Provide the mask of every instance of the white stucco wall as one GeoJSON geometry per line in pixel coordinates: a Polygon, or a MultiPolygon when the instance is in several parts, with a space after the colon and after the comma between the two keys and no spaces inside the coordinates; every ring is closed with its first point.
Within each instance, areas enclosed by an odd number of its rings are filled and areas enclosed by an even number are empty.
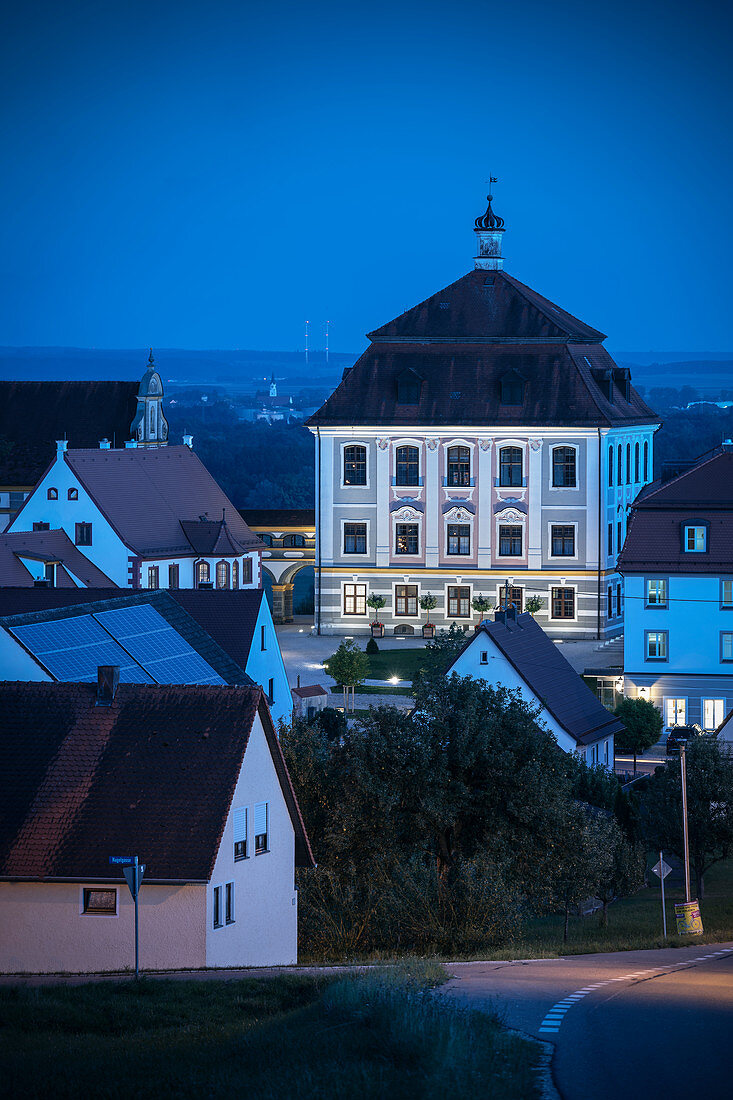
{"type": "Polygon", "coordinates": [[[216,967],[288,964],[297,962],[297,896],[294,886],[294,830],[258,715],[255,720],[212,877],[207,889],[206,920],[206,965],[216,967]],[[235,883],[235,923],[214,929],[213,924],[213,889],[222,886],[222,906],[224,902],[224,887],[227,882],[235,883]],[[269,851],[259,855],[254,855],[254,803],[269,801],[269,851]],[[248,810],[248,859],[234,862],[233,811],[246,806],[248,810]]]}
{"type": "MultiPolygon", "coordinates": [[[[118,916],[82,914],[82,892],[84,884],[91,887],[99,884],[0,883],[0,972],[96,972],[134,968],[134,905],[125,881],[117,887],[118,916]]],[[[204,920],[206,889],[204,885],[152,886],[143,883],[139,897],[140,964],[142,969],[200,968],[205,965],[205,935],[204,920]]]]}
{"type": "Polygon", "coordinates": [[[273,702],[270,707],[276,731],[281,720],[288,724],[292,718],[292,697],[282,656],[268,601],[263,595],[245,670],[248,675],[267,692],[270,677],[273,681],[273,702]],[[263,625],[265,629],[265,650],[262,650],[262,629],[263,625]]]}
{"type": "Polygon", "coordinates": [[[0,680],[9,681],[48,681],[52,679],[5,628],[0,628],[0,680]]]}

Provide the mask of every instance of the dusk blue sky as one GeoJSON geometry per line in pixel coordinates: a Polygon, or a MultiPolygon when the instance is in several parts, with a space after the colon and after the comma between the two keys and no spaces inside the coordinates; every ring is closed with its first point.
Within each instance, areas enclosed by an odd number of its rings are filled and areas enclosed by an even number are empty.
{"type": "Polygon", "coordinates": [[[323,320],[332,320],[331,349],[359,352],[367,332],[472,268],[474,219],[485,207],[486,177],[498,176],[494,207],[506,220],[504,246],[508,271],[609,335],[610,349],[728,351],[733,349],[731,297],[731,23],[723,5],[663,3],[409,2],[328,3],[136,2],[27,3],[5,6],[0,38],[0,119],[4,165],[0,177],[0,345],[298,349],[309,318],[312,347],[322,346],[323,320]]]}

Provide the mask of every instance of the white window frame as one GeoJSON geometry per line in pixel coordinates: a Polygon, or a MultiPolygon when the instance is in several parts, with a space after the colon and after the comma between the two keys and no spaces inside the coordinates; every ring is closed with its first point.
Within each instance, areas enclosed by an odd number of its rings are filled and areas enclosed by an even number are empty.
{"type": "MultiPolygon", "coordinates": [[[[703,553],[707,552],[708,527],[703,524],[685,524],[683,537],[685,553],[703,553]],[[691,550],[688,545],[688,531],[702,531],[702,539],[703,545],[700,547],[695,546],[691,550]]],[[[697,536],[695,536],[695,542],[697,542],[697,536]]]]}
{"type": "Polygon", "coordinates": [[[644,633],[644,662],[664,663],[669,661],[669,630],[646,630],[644,633]],[[665,652],[664,656],[649,656],[649,639],[652,634],[665,636],[665,652]]]}
{"type": "Polygon", "coordinates": [[[578,523],[574,521],[565,521],[561,522],[555,519],[547,523],[548,557],[555,561],[561,561],[576,562],[579,560],[578,547],[578,523]],[[572,555],[555,555],[552,551],[552,528],[556,526],[571,527],[574,529],[574,547],[575,553],[572,555]]]}
{"type": "Polygon", "coordinates": [[[253,850],[255,857],[261,855],[268,854],[271,849],[271,823],[270,804],[269,800],[264,800],[254,804],[253,815],[253,850]],[[260,806],[265,806],[266,824],[265,834],[257,833],[257,811],[260,806]],[[257,839],[258,835],[264,835],[266,839],[266,845],[264,849],[257,850],[257,839]]]}
{"type": "Polygon", "coordinates": [[[713,732],[721,725],[725,718],[726,713],[725,704],[725,698],[702,697],[701,702],[701,726],[705,732],[713,732]],[[705,707],[706,703],[713,704],[713,725],[707,725],[705,721],[705,707]],[[719,710],[720,716],[719,720],[715,722],[715,712],[718,708],[714,704],[720,704],[719,710]]]}
{"type": "Polygon", "coordinates": [[[224,927],[230,926],[236,923],[236,899],[235,882],[232,879],[224,884],[224,903],[223,907],[224,927]],[[231,917],[227,917],[227,903],[229,895],[231,898],[231,917]]]}
{"type": "Polygon", "coordinates": [[[475,538],[477,529],[474,515],[458,504],[443,514],[443,529],[442,533],[443,541],[439,556],[447,562],[455,562],[460,566],[460,562],[470,562],[476,555],[476,545],[475,538]],[[468,525],[469,531],[470,551],[468,555],[448,555],[448,526],[453,524],[468,525]],[[460,512],[462,518],[457,518],[460,512]]]}
{"type": "Polygon", "coordinates": [[[416,561],[422,558],[424,533],[423,524],[424,517],[422,513],[406,505],[391,513],[391,533],[390,560],[395,563],[416,561]],[[416,554],[398,554],[396,550],[396,528],[398,524],[412,524],[417,525],[418,548],[416,554]]]}
{"type": "Polygon", "coordinates": [[[658,576],[644,576],[644,608],[651,610],[669,610],[669,576],[658,576]],[[649,603],[649,586],[650,582],[665,582],[666,599],[664,603],[649,603]]]}
{"type": "Polygon", "coordinates": [[[249,858],[249,821],[248,806],[237,807],[233,810],[232,823],[232,851],[233,863],[242,862],[249,858]],[[239,842],[244,844],[244,854],[239,857],[236,853],[236,846],[239,842]],[[241,828],[242,814],[244,825],[243,829],[241,828]],[[241,835],[243,831],[243,838],[241,835]]]}
{"type": "Polygon", "coordinates": [[[474,488],[477,482],[476,442],[463,438],[456,438],[442,442],[443,451],[442,472],[441,480],[443,488],[453,491],[474,488]],[[469,486],[448,486],[448,451],[454,447],[467,447],[469,451],[469,486]]]}
{"type": "Polygon", "coordinates": [[[120,902],[119,889],[116,885],[94,884],[80,885],[79,900],[79,914],[86,917],[88,916],[115,919],[119,916],[120,902]],[[84,893],[89,890],[109,892],[114,890],[115,898],[115,912],[93,912],[84,909],[84,893]]]}
{"type": "Polygon", "coordinates": [[[406,489],[424,489],[425,473],[424,440],[410,437],[389,440],[392,449],[391,474],[392,487],[402,491],[406,489]],[[418,449],[418,483],[414,485],[397,485],[397,448],[410,446],[418,449]]]}
{"type": "Polygon", "coordinates": [[[569,442],[556,441],[549,446],[549,456],[548,489],[552,492],[575,492],[580,490],[580,464],[579,460],[580,450],[579,445],[569,442]],[[553,484],[554,451],[560,447],[575,450],[575,464],[576,482],[575,486],[557,486],[553,484]]]}
{"type": "Polygon", "coordinates": [[[502,518],[502,514],[500,511],[495,517],[494,543],[495,549],[494,557],[499,562],[520,562],[526,560],[528,551],[527,547],[528,529],[527,516],[522,515],[522,519],[514,519],[502,518]],[[502,555],[500,552],[500,526],[520,526],[522,529],[522,553],[519,555],[502,555]]]}
{"type": "Polygon", "coordinates": [[[720,577],[720,610],[733,610],[733,577],[720,577]],[[731,595],[730,600],[726,602],[724,598],[725,594],[724,585],[729,585],[731,589],[731,595]]]}
{"type": "Polygon", "coordinates": [[[400,622],[404,622],[417,621],[421,619],[423,613],[419,603],[421,592],[421,583],[411,578],[392,581],[392,617],[400,622]],[[402,614],[397,614],[397,601],[396,590],[398,586],[405,586],[406,584],[417,588],[416,602],[416,615],[402,614]]]}
{"type": "Polygon", "coordinates": [[[366,490],[371,488],[371,464],[372,458],[370,442],[362,439],[353,439],[340,442],[340,459],[339,480],[340,488],[357,492],[366,490]],[[352,485],[345,483],[344,479],[345,465],[345,449],[354,446],[360,446],[365,448],[366,452],[366,480],[364,485],[352,485]]]}
{"type": "Polygon", "coordinates": [[[733,660],[733,629],[720,631],[719,656],[720,662],[724,664],[730,664],[733,660]],[[724,656],[724,639],[729,637],[731,651],[730,656],[724,656]]]}
{"type": "Polygon", "coordinates": [[[474,583],[456,579],[444,584],[444,610],[443,617],[445,621],[450,622],[455,621],[465,623],[472,621],[474,614],[472,604],[474,583]],[[448,589],[451,587],[464,587],[469,589],[469,615],[465,617],[453,615],[449,615],[449,604],[448,589]]]}
{"type": "Polygon", "coordinates": [[[339,557],[346,559],[348,561],[357,560],[361,561],[371,557],[371,521],[368,519],[346,517],[341,519],[340,524],[340,534],[339,557]],[[366,525],[366,549],[365,553],[347,553],[344,551],[345,539],[345,527],[346,523],[353,524],[357,523],[366,525]]]}
{"type": "Polygon", "coordinates": [[[509,437],[504,439],[494,439],[494,475],[493,480],[496,488],[503,490],[513,490],[526,489],[529,484],[529,444],[527,439],[522,440],[509,437]],[[519,448],[522,452],[522,483],[518,486],[503,486],[500,481],[501,461],[501,454],[502,450],[509,447],[519,448]]]}
{"type": "Polygon", "coordinates": [[[687,697],[668,697],[664,696],[663,703],[664,724],[666,729],[671,729],[687,724],[688,706],[688,701],[687,697]],[[678,720],[674,722],[668,721],[670,705],[674,705],[674,715],[678,720]],[[678,712],[682,710],[682,718],[680,721],[678,712]]]}
{"type": "Polygon", "coordinates": [[[212,885],[212,907],[211,912],[212,928],[215,932],[225,927],[224,918],[224,902],[223,883],[212,885]],[[218,890],[219,910],[219,923],[216,922],[217,908],[217,892],[218,890]]]}
{"type": "Polygon", "coordinates": [[[349,621],[367,619],[371,613],[371,609],[365,604],[365,611],[363,615],[359,613],[347,613],[345,610],[345,587],[348,585],[363,585],[365,589],[365,602],[369,595],[369,585],[367,581],[353,580],[345,580],[341,582],[341,617],[349,621]]]}

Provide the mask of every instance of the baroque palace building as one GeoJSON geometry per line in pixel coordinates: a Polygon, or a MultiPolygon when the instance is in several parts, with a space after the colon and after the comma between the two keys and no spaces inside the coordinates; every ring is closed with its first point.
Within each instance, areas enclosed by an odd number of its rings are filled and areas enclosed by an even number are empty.
{"type": "Polygon", "coordinates": [[[489,196],[487,212],[475,222],[477,249],[473,271],[370,334],[370,346],[308,423],[316,442],[316,625],[320,632],[363,634],[377,618],[389,633],[416,634],[428,617],[436,626],[471,625],[479,619],[471,601],[481,594],[500,607],[505,597],[521,612],[531,594],[542,599],[536,619],[553,638],[608,638],[623,629],[623,590],[616,560],[624,541],[628,509],[642,486],[652,480],[653,438],[660,421],[632,387],[629,369],[618,367],[603,346],[604,336],[502,270],[503,219],[494,214],[489,196]],[[438,606],[427,616],[418,603],[423,595],[435,596],[438,606]],[[385,597],[386,604],[376,615],[366,602],[371,593],[385,597]]]}

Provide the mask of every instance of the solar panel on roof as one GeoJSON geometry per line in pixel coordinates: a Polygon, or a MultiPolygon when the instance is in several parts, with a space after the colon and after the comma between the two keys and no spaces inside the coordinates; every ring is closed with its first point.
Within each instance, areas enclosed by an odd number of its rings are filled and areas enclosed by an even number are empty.
{"type": "Polygon", "coordinates": [[[95,618],[158,683],[178,683],[222,685],[227,683],[154,608],[146,603],[133,606],[95,613],[95,618]]]}
{"type": "Polygon", "coordinates": [[[132,683],[153,683],[152,679],[140,666],[99,624],[92,615],[87,614],[48,621],[10,627],[11,631],[18,639],[44,666],[55,679],[61,681],[96,682],[98,665],[118,665],[120,669],[120,681],[132,683]]]}

